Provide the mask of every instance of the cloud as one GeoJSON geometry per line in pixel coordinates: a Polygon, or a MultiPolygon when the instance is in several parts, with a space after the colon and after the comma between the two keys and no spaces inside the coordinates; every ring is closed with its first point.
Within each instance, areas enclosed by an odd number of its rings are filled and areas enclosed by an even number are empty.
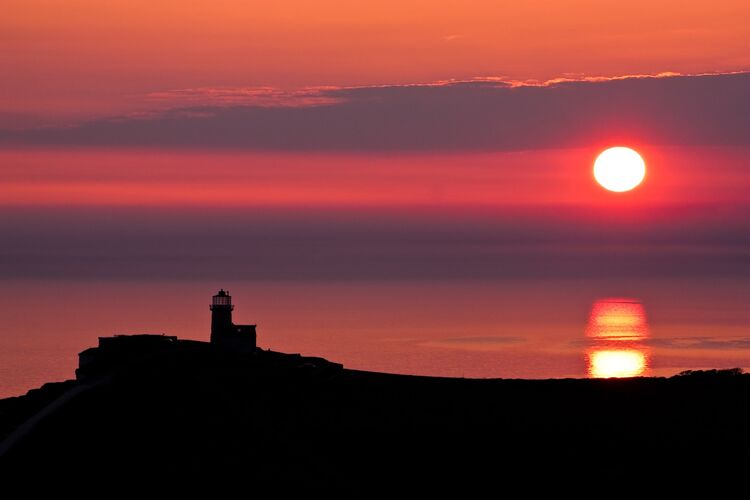
{"type": "Polygon", "coordinates": [[[449,338],[439,339],[433,342],[449,344],[502,344],[519,343],[524,341],[524,339],[520,337],[496,336],[488,336],[453,337],[449,338]]]}
{"type": "Polygon", "coordinates": [[[421,342],[420,345],[427,347],[436,347],[450,349],[473,350],[485,351],[492,350],[501,350],[509,345],[522,343],[526,340],[522,337],[510,336],[491,336],[452,337],[421,342]]]}
{"type": "Polygon", "coordinates": [[[685,338],[657,339],[650,339],[646,342],[652,346],[673,349],[688,349],[711,350],[739,350],[750,349],[750,337],[732,338],[706,337],[687,337],[685,338]]]}
{"type": "Polygon", "coordinates": [[[664,226],[645,223],[625,232],[603,224],[581,224],[560,206],[533,219],[512,213],[491,220],[401,213],[362,212],[337,210],[252,208],[241,210],[197,209],[39,208],[1,208],[0,231],[7,243],[0,251],[0,279],[229,279],[314,281],[325,280],[389,280],[606,279],[613,280],[672,277],[746,280],[750,275],[750,236],[745,225],[716,224],[665,231],[664,226]]]}
{"type": "Polygon", "coordinates": [[[308,89],[300,92],[283,92],[273,89],[190,89],[151,94],[149,98],[159,110],[149,115],[97,120],[72,127],[0,132],[0,145],[25,145],[213,148],[277,151],[415,151],[518,150],[589,145],[601,142],[632,142],[668,145],[750,145],[750,73],[685,76],[663,75],[601,79],[557,80],[546,82],[517,82],[486,78],[469,81],[414,85],[308,89]]]}
{"type": "MultiPolygon", "coordinates": [[[[636,343],[646,346],[675,350],[723,350],[732,351],[750,349],[750,337],[716,337],[704,336],[702,337],[684,337],[662,338],[651,338],[641,339],[636,343]]],[[[596,345],[616,346],[618,338],[613,343],[611,338],[605,339],[593,339],[589,338],[572,340],[567,344],[573,347],[582,347],[596,345]]]]}
{"type": "MultiPolygon", "coordinates": [[[[205,87],[201,88],[181,89],[149,93],[146,97],[149,102],[171,109],[178,107],[211,106],[221,107],[234,106],[269,107],[300,107],[339,104],[342,100],[326,93],[331,88],[321,87],[311,88],[295,91],[286,91],[270,87],[220,87],[216,88],[205,87]]],[[[213,112],[206,116],[214,116],[213,112]]]]}

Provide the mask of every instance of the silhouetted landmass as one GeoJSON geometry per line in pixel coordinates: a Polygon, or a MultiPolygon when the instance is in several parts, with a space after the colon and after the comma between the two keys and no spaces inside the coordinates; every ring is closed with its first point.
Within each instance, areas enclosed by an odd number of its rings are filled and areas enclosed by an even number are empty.
{"type": "Polygon", "coordinates": [[[151,485],[179,490],[207,484],[217,492],[237,488],[251,497],[253,492],[326,491],[359,495],[459,491],[473,497],[507,496],[518,486],[530,495],[539,490],[571,490],[599,496],[593,485],[610,485],[607,495],[630,488],[652,492],[650,482],[680,491],[701,484],[725,486],[744,483],[750,446],[750,377],[738,371],[688,372],[669,378],[533,380],[483,380],[402,376],[347,370],[324,360],[263,351],[243,354],[219,350],[206,343],[190,342],[183,347],[158,350],[88,373],[79,381],[48,384],[21,397],[0,400],[0,438],[7,437],[46,406],[62,400],[51,413],[37,421],[0,459],[0,473],[5,485],[21,480],[29,491],[38,488],[86,489],[92,481],[104,483],[114,491],[151,485]]]}

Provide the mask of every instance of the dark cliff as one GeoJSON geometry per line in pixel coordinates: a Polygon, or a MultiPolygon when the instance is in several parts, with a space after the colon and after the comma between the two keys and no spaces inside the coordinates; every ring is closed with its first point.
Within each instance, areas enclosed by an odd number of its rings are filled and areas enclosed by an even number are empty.
{"type": "Polygon", "coordinates": [[[634,486],[657,482],[671,487],[703,482],[739,483],[747,468],[745,457],[750,445],[750,376],[731,372],[697,373],[680,377],[608,380],[468,380],[389,375],[346,370],[322,360],[261,351],[251,355],[226,353],[205,347],[158,352],[81,382],[51,384],[24,397],[0,401],[0,437],[9,435],[21,422],[74,387],[80,390],[40,421],[0,459],[0,474],[6,482],[30,477],[65,478],[71,488],[77,481],[104,480],[127,486],[153,484],[172,488],[209,483],[224,488],[241,487],[258,491],[327,490],[363,495],[379,492],[495,491],[512,485],[521,486],[530,493],[540,488],[574,489],[601,482],[634,486]]]}

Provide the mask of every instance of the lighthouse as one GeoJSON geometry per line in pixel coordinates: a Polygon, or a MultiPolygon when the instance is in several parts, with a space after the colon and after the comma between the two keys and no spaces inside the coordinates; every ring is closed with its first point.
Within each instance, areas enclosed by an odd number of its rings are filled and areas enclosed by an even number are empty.
{"type": "Polygon", "coordinates": [[[235,325],[232,320],[233,305],[231,296],[228,291],[221,289],[218,293],[213,296],[210,308],[212,314],[210,340],[211,344],[223,349],[242,351],[251,351],[256,349],[256,325],[235,325]]]}

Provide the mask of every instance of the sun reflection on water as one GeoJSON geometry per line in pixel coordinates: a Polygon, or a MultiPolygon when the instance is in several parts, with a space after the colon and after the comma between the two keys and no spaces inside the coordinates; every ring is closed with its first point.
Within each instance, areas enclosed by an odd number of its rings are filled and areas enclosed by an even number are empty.
{"type": "Polygon", "coordinates": [[[594,350],[589,353],[589,376],[597,378],[624,377],[629,377],[641,375],[646,371],[646,357],[643,351],[632,349],[628,350],[594,350]]]}
{"type": "Polygon", "coordinates": [[[610,298],[597,300],[592,307],[586,332],[588,343],[586,351],[587,367],[587,376],[595,378],[630,377],[645,375],[648,370],[648,353],[645,344],[648,334],[648,326],[644,308],[640,301],[632,299],[610,298]]]}

